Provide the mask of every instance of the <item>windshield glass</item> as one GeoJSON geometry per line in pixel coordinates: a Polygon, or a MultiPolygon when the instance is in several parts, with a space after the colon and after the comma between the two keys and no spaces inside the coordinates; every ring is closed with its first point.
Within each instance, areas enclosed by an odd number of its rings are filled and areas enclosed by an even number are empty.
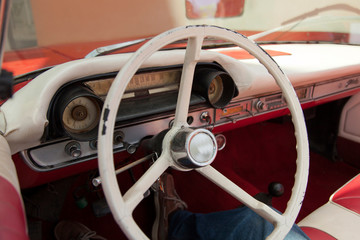
{"type": "MultiPolygon", "coordinates": [[[[78,0],[47,1],[39,0],[13,0],[12,5],[5,51],[3,67],[18,75],[41,68],[54,65],[75,59],[83,58],[90,52],[99,47],[141,38],[148,38],[175,27],[179,26],[197,24],[207,24],[216,25],[232,29],[248,36],[263,32],[263,34],[253,38],[262,43],[305,42],[329,42],[343,44],[360,44],[360,0],[354,0],[343,1],[337,0],[325,0],[321,1],[307,0],[298,1],[278,0],[181,0],[174,1],[164,0],[133,0],[129,1],[109,0],[100,1],[78,0]]],[[[140,44],[121,50],[126,52],[136,50],[140,44]]]]}

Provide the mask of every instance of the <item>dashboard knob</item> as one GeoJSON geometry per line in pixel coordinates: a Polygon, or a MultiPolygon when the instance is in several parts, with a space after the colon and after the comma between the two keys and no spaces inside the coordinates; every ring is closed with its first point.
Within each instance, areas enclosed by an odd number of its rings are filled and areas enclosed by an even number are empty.
{"type": "Polygon", "coordinates": [[[65,147],[65,152],[70,156],[74,158],[76,158],[80,157],[82,153],[80,143],[75,141],[71,141],[73,142],[69,142],[65,147]]]}
{"type": "Polygon", "coordinates": [[[255,103],[255,106],[256,110],[260,111],[264,111],[268,110],[268,107],[267,106],[263,101],[259,100],[255,103]]]}
{"type": "Polygon", "coordinates": [[[124,141],[123,140],[125,135],[124,134],[122,131],[116,131],[114,134],[113,141],[114,145],[117,145],[122,143],[123,145],[124,143],[124,141]]]}
{"type": "Polygon", "coordinates": [[[284,187],[281,183],[277,182],[271,182],[268,186],[268,190],[270,195],[274,197],[279,197],[283,195],[284,193],[284,187]]]}
{"type": "Polygon", "coordinates": [[[209,112],[203,112],[200,116],[200,120],[201,122],[210,124],[211,122],[211,118],[209,112]]]}

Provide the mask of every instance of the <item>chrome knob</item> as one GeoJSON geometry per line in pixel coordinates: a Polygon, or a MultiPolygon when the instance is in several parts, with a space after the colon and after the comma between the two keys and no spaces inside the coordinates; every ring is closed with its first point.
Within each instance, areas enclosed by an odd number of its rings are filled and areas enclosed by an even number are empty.
{"type": "Polygon", "coordinates": [[[114,134],[113,141],[114,145],[117,145],[122,143],[123,145],[124,141],[123,140],[125,135],[124,134],[122,131],[116,131],[114,134]]]}
{"type": "Polygon", "coordinates": [[[217,141],[218,151],[219,151],[225,148],[226,142],[226,137],[222,134],[217,134],[216,136],[215,134],[216,143],[217,141]]]}
{"type": "Polygon", "coordinates": [[[211,118],[209,112],[202,112],[200,116],[200,120],[202,123],[206,123],[210,124],[211,122],[211,118]]]}
{"type": "Polygon", "coordinates": [[[73,142],[69,142],[65,147],[65,152],[70,156],[74,158],[76,158],[80,157],[82,153],[80,143],[75,141],[71,141],[73,142]]]}
{"type": "Polygon", "coordinates": [[[264,111],[268,110],[268,108],[266,104],[260,100],[258,100],[255,104],[255,106],[256,110],[260,111],[264,111]]]}

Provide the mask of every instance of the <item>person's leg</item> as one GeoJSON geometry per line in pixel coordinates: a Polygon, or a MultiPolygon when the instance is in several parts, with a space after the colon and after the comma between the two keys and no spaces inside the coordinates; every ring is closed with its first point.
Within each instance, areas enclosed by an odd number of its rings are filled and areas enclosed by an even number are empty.
{"type": "MultiPolygon", "coordinates": [[[[243,207],[226,211],[203,214],[192,213],[187,211],[181,210],[175,212],[170,216],[169,225],[169,231],[168,238],[173,240],[182,239],[244,239],[248,240],[265,239],[273,230],[273,225],[265,220],[247,207],[243,207]]],[[[295,225],[285,239],[287,240],[300,239],[310,239],[295,225]]]]}
{"type": "MultiPolygon", "coordinates": [[[[232,210],[203,214],[192,213],[186,210],[186,204],[180,199],[175,190],[173,178],[170,174],[164,173],[161,177],[159,182],[154,188],[156,189],[155,194],[156,219],[154,223],[152,237],[159,240],[171,239],[179,239],[183,240],[190,239],[218,239],[222,240],[233,239],[244,239],[248,240],[265,239],[273,230],[273,225],[268,222],[247,207],[243,207],[232,210]]],[[[287,240],[302,239],[310,239],[295,225],[285,239],[287,240]]]]}

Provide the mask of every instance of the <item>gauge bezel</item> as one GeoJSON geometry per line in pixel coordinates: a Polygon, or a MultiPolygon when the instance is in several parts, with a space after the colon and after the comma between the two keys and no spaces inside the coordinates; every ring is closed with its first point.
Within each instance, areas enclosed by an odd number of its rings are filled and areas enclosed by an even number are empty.
{"type": "Polygon", "coordinates": [[[62,124],[67,132],[74,134],[81,134],[90,131],[98,126],[100,111],[101,113],[101,109],[95,98],[88,96],[79,96],[68,103],[68,104],[64,109],[62,116],[62,124]],[[71,126],[65,122],[65,118],[72,118],[72,123],[78,125],[83,124],[84,126],[80,128],[76,128],[71,126]],[[87,113],[83,116],[80,116],[79,119],[75,119],[74,113],[77,109],[80,114],[84,109],[87,113]],[[81,100],[85,105],[91,104],[90,108],[84,105],[77,105],[80,104],[75,101],[81,100]],[[90,111],[93,111],[93,114],[89,114],[90,111]],[[84,123],[85,121],[89,121],[89,123],[84,123]],[[76,106],[70,106],[74,104],[76,106]]]}
{"type": "Polygon", "coordinates": [[[215,108],[222,108],[229,104],[232,99],[236,94],[236,87],[233,80],[229,74],[224,71],[219,70],[211,68],[202,68],[195,72],[193,87],[194,91],[199,92],[202,96],[206,97],[207,101],[215,108]],[[221,95],[215,96],[210,96],[209,91],[212,86],[213,81],[218,81],[218,79],[221,79],[222,89],[219,93],[221,95]]]}
{"type": "Polygon", "coordinates": [[[64,131],[66,135],[67,135],[73,139],[80,141],[89,141],[93,140],[97,138],[97,134],[101,111],[103,104],[102,100],[87,88],[82,86],[78,86],[70,88],[64,88],[59,95],[56,104],[56,110],[55,118],[58,119],[58,123],[60,126],[60,131],[64,131]],[[84,97],[90,100],[94,105],[96,109],[96,120],[92,121],[96,123],[91,125],[88,130],[82,131],[73,131],[68,127],[64,124],[63,119],[64,113],[67,106],[72,102],[80,97],[84,97]]]}

